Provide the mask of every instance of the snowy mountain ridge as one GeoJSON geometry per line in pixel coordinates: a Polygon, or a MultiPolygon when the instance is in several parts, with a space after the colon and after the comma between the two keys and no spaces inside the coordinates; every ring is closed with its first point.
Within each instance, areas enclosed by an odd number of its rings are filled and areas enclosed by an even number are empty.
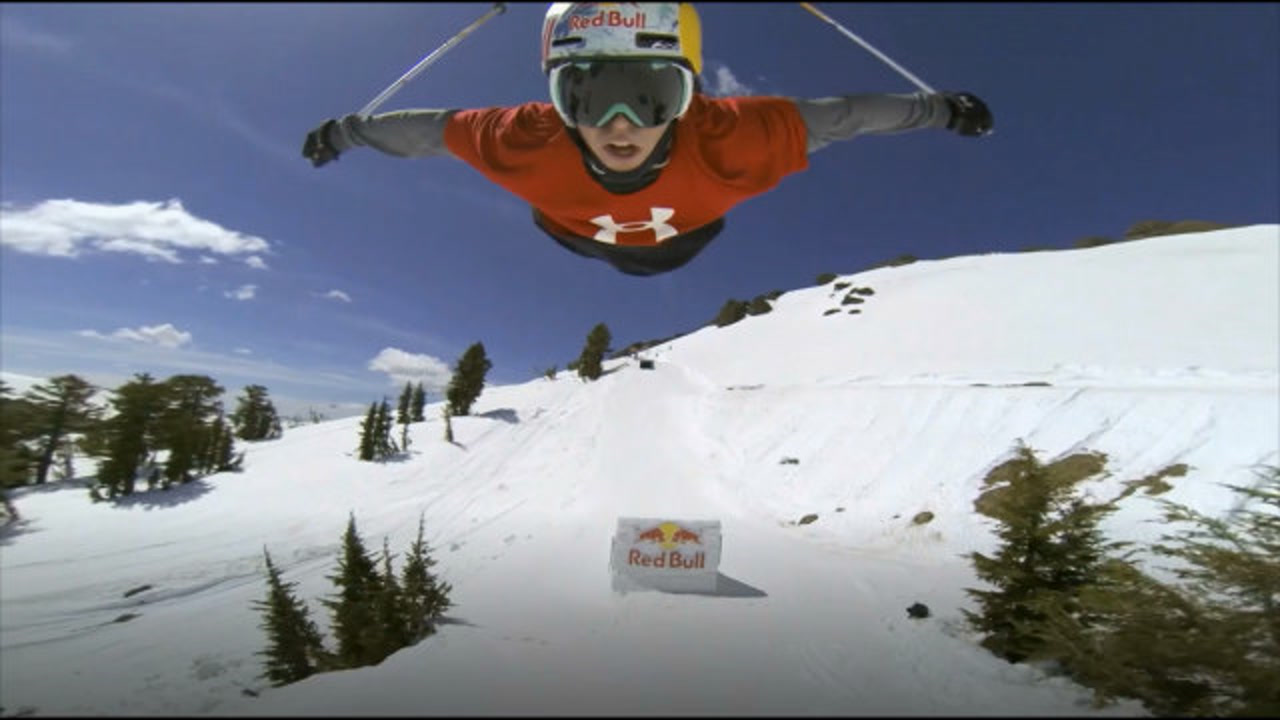
{"type": "MultiPolygon", "coordinates": [[[[1107,454],[1107,472],[1081,488],[1101,499],[1178,462],[1190,468],[1162,497],[1210,512],[1226,511],[1234,500],[1220,483],[1249,483],[1252,468],[1280,459],[1280,226],[1263,225],[1071,251],[955,258],[863,272],[781,295],[770,313],[699,331],[638,353],[654,370],[628,360],[607,361],[602,379],[586,384],[571,374],[485,390],[469,417],[453,418],[455,444],[444,443],[440,404],[429,405],[405,459],[365,464],[354,459],[358,417],[289,429],[281,439],[248,445],[244,471],[113,505],[90,505],[82,488],[29,489],[15,495],[28,525],[3,541],[0,628],[4,706],[47,713],[380,714],[488,713],[979,714],[1141,714],[1132,704],[1092,711],[1082,688],[990,656],[964,629],[959,612],[977,581],[964,556],[993,548],[991,524],[973,508],[986,474],[1023,441],[1047,460],[1086,449],[1107,454]],[[412,540],[420,512],[455,606],[440,633],[372,667],[320,675],[284,688],[266,689],[257,675],[265,639],[249,603],[265,594],[260,554],[265,546],[319,620],[348,512],[371,547],[386,537],[397,554],[412,540]],[[609,584],[609,540],[619,516],[717,519],[722,523],[725,594],[614,593],[609,584]],[[934,616],[914,621],[904,610],[916,601],[929,605],[934,616]],[[852,288],[872,288],[861,303],[843,303],[852,288]]],[[[1160,533],[1153,499],[1135,492],[1106,523],[1116,539],[1153,539],[1160,533]]]]}

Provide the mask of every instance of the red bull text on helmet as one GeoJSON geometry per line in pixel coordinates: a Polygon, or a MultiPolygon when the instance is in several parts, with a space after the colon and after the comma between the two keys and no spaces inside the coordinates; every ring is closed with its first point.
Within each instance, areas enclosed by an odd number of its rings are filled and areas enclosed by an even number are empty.
{"type": "Polygon", "coordinates": [[[606,26],[610,27],[641,28],[647,27],[645,13],[641,12],[629,16],[617,10],[602,11],[593,16],[572,15],[568,18],[570,30],[582,30],[592,27],[599,27],[606,26]]]}

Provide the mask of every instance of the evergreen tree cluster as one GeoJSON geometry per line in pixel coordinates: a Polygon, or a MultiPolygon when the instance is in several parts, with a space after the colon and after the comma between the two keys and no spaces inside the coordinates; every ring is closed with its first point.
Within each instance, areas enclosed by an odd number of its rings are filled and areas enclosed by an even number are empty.
{"type": "Polygon", "coordinates": [[[392,422],[390,407],[385,397],[381,402],[372,403],[364,419],[361,423],[358,456],[361,461],[383,461],[393,456],[400,451],[391,436],[392,422]]]}
{"type": "Polygon", "coordinates": [[[111,402],[114,414],[94,427],[87,445],[91,452],[105,457],[98,465],[96,483],[91,492],[95,500],[133,494],[139,477],[146,479],[149,489],[170,487],[190,481],[201,475],[238,469],[244,456],[235,454],[233,429],[225,418],[220,400],[223,390],[211,377],[199,375],[176,375],[158,383],[149,374],[143,373],[115,390],[111,402]]]}
{"type": "Polygon", "coordinates": [[[391,554],[385,538],[380,562],[369,554],[351,516],[343,540],[336,574],[327,577],[336,589],[335,595],[320,602],[330,611],[331,627],[337,646],[332,650],[325,648],[323,636],[310,618],[307,605],[293,594],[294,583],[285,583],[266,552],[268,598],[253,604],[263,615],[261,626],[267,633],[267,647],[258,654],[264,657],[264,677],[277,686],[292,683],[319,672],[377,664],[396,651],[435,634],[439,620],[452,605],[449,596],[452,587],[435,576],[431,569],[436,563],[424,538],[421,515],[416,539],[410,547],[399,577],[393,571],[391,554]]]}
{"type": "Polygon", "coordinates": [[[71,475],[70,458],[76,444],[76,438],[91,430],[100,418],[100,409],[89,403],[97,388],[75,375],[61,375],[33,387],[20,398],[14,398],[9,387],[0,381],[0,488],[9,488],[32,484],[45,484],[56,469],[64,477],[71,475]]]}
{"type": "Polygon", "coordinates": [[[234,439],[279,436],[279,421],[263,387],[249,386],[237,412],[229,420],[224,415],[221,401],[222,389],[210,376],[178,374],[160,382],[144,372],[112,391],[108,410],[90,402],[99,389],[76,375],[61,375],[34,386],[20,398],[12,397],[12,391],[0,382],[0,489],[40,483],[72,476],[71,458],[76,451],[100,459],[91,496],[97,500],[135,493],[138,480],[145,480],[150,488],[168,488],[206,474],[238,469],[243,457],[235,453],[234,439]]]}
{"type": "Polygon", "coordinates": [[[1209,715],[1274,716],[1280,713],[1280,519],[1280,468],[1268,468],[1253,487],[1228,486],[1241,497],[1241,508],[1224,518],[1213,518],[1189,507],[1163,500],[1164,521],[1176,530],[1149,548],[1154,555],[1179,561],[1172,570],[1177,582],[1163,583],[1141,570],[1132,543],[1108,542],[1098,525],[1129,492],[1105,503],[1088,504],[1072,494],[1073,481],[1102,470],[1102,461],[1090,466],[1089,457],[1077,456],[1076,473],[1042,463],[1023,445],[1015,458],[991,473],[1004,483],[979,499],[980,509],[998,521],[999,548],[993,557],[972,553],[975,572],[991,589],[968,589],[980,611],[963,611],[972,627],[983,634],[983,645],[1009,662],[1039,662],[1092,689],[1099,706],[1123,697],[1137,699],[1156,715],[1209,715]]]}
{"type": "Polygon", "coordinates": [[[249,385],[244,390],[244,394],[238,401],[237,409],[231,414],[231,421],[236,437],[248,441],[275,439],[282,435],[281,421],[275,408],[268,397],[268,390],[260,385],[249,385]]]}
{"type": "Polygon", "coordinates": [[[426,393],[423,385],[420,381],[416,384],[406,383],[399,398],[394,419],[387,398],[371,404],[360,427],[357,455],[361,461],[383,461],[408,450],[410,445],[409,428],[410,423],[425,421],[424,410],[426,402],[426,393]],[[392,437],[393,423],[402,426],[399,444],[392,437]]]}

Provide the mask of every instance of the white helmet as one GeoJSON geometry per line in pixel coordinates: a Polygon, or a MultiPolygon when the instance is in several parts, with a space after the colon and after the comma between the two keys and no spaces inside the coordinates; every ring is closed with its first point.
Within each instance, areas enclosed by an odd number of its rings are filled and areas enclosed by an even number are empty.
{"type": "Polygon", "coordinates": [[[702,62],[700,18],[691,3],[564,3],[551,3],[545,16],[541,41],[541,63],[544,74],[557,64],[567,60],[587,58],[663,58],[681,61],[695,74],[701,74],[702,62]]]}

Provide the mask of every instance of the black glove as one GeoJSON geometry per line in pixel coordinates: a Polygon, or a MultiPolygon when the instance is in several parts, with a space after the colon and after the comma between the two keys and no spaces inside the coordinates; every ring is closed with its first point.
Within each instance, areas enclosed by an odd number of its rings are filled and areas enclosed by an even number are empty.
{"type": "Polygon", "coordinates": [[[338,157],[339,151],[330,143],[330,134],[338,122],[331,118],[307,135],[302,151],[303,156],[311,161],[314,167],[319,167],[338,157]]]}
{"type": "Polygon", "coordinates": [[[952,115],[946,127],[963,136],[972,136],[976,137],[991,134],[993,127],[993,118],[991,112],[983,101],[972,94],[964,92],[952,93],[942,93],[951,110],[952,115]]]}

